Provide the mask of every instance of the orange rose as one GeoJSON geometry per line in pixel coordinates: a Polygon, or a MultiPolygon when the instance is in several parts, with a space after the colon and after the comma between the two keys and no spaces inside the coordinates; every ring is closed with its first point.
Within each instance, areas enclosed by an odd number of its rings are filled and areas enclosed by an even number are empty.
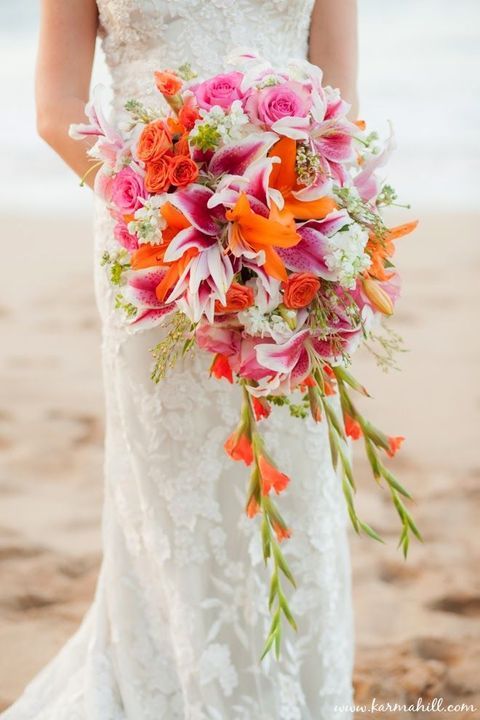
{"type": "Polygon", "coordinates": [[[161,119],[147,124],[141,135],[137,148],[137,155],[139,159],[145,162],[157,162],[172,146],[172,135],[165,124],[161,119]]]}
{"type": "Polygon", "coordinates": [[[311,273],[308,272],[292,273],[288,278],[283,287],[284,292],[283,301],[284,305],[290,309],[296,309],[303,308],[310,304],[320,287],[320,282],[318,278],[311,273]]]}
{"type": "Polygon", "coordinates": [[[158,161],[147,164],[145,182],[145,186],[148,192],[158,194],[167,190],[171,184],[170,179],[170,170],[172,158],[168,156],[161,156],[158,161]]]}
{"type": "Polygon", "coordinates": [[[183,82],[181,78],[173,72],[166,71],[162,72],[157,71],[154,74],[156,86],[160,93],[169,97],[176,95],[180,90],[182,88],[183,82]]]}
{"type": "Polygon", "coordinates": [[[219,301],[216,301],[215,306],[215,311],[217,314],[236,313],[251,307],[254,303],[254,296],[253,289],[235,282],[233,282],[226,294],[226,305],[222,305],[219,301]]]}
{"type": "Polygon", "coordinates": [[[195,181],[198,176],[198,168],[195,162],[190,157],[183,155],[178,155],[171,159],[170,168],[170,182],[177,187],[183,187],[195,181]]]}

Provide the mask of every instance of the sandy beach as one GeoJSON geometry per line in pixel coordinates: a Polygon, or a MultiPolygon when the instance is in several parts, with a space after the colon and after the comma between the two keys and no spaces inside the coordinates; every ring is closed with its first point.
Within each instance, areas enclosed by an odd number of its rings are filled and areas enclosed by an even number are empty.
{"type": "MultiPolygon", "coordinates": [[[[426,543],[413,545],[410,559],[405,564],[396,548],[396,523],[385,493],[376,488],[361,460],[356,463],[360,481],[359,506],[367,520],[385,535],[386,546],[352,536],[357,647],[355,682],[358,703],[370,704],[373,699],[407,704],[436,697],[480,707],[480,627],[479,547],[476,540],[480,495],[480,463],[478,451],[480,397],[476,375],[480,349],[477,314],[480,249],[476,240],[479,216],[466,214],[430,216],[419,211],[422,221],[417,235],[399,241],[398,263],[405,279],[404,292],[393,327],[403,336],[409,351],[398,358],[403,371],[383,375],[366,352],[356,361],[356,369],[375,398],[368,409],[372,418],[389,432],[407,435],[405,448],[392,465],[416,498],[415,513],[426,543]]],[[[0,705],[4,709],[74,631],[92,599],[100,560],[100,527],[102,496],[102,426],[103,404],[100,369],[99,328],[93,294],[90,226],[86,220],[70,225],[66,219],[27,220],[19,216],[3,220],[9,236],[16,239],[4,249],[4,274],[0,309],[2,394],[0,408],[0,445],[2,460],[0,480],[0,705]]],[[[404,713],[361,714],[357,717],[408,718],[404,713]]],[[[458,711],[443,717],[474,720],[475,713],[458,711]]],[[[438,713],[416,714],[410,717],[438,718],[438,713]]]]}

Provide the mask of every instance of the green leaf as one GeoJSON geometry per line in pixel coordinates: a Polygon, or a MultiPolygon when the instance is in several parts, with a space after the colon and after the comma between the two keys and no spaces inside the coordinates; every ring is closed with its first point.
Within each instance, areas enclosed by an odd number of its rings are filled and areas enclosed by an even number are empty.
{"type": "Polygon", "coordinates": [[[280,596],[280,605],[284,614],[292,628],[296,631],[299,629],[289,607],[286,597],[282,593],[280,596]]]}
{"type": "Polygon", "coordinates": [[[273,554],[277,565],[286,577],[295,588],[297,588],[295,579],[277,543],[273,543],[273,554]]]}
{"type": "Polygon", "coordinates": [[[388,484],[396,490],[402,495],[406,498],[411,500],[413,498],[408,491],[398,482],[393,474],[381,463],[379,463],[379,467],[381,474],[388,484]]]}
{"type": "Polygon", "coordinates": [[[359,521],[360,526],[363,531],[370,537],[375,540],[385,545],[385,541],[379,536],[377,532],[366,523],[361,521],[359,521]]]}

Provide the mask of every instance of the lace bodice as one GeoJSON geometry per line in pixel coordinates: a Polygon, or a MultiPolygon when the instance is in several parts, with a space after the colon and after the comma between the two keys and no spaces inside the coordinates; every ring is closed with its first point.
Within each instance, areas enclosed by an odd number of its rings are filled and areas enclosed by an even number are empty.
{"type": "Polygon", "coordinates": [[[212,74],[223,69],[225,56],[237,47],[247,47],[255,49],[277,64],[290,57],[303,57],[307,55],[310,20],[314,0],[98,0],[100,27],[106,59],[112,74],[115,103],[117,110],[125,98],[134,95],[147,101],[150,96],[154,97],[152,71],[168,67],[177,67],[188,61],[199,74],[212,74]]]}

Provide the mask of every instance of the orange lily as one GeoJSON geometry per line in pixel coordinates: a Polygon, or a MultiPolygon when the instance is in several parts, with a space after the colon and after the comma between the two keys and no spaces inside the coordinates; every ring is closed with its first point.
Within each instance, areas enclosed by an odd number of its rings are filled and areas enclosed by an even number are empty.
{"type": "Polygon", "coordinates": [[[167,227],[162,231],[162,243],[157,245],[143,244],[132,255],[131,262],[132,269],[137,270],[159,265],[164,265],[164,254],[170,242],[175,235],[182,230],[190,226],[190,224],[182,214],[170,203],[166,203],[161,208],[159,212],[167,223],[167,227]]]}
{"type": "Polygon", "coordinates": [[[269,218],[256,214],[252,209],[245,193],[241,193],[234,207],[226,212],[226,217],[232,224],[229,240],[229,248],[234,255],[240,255],[245,247],[256,252],[264,251],[265,257],[264,269],[270,276],[280,280],[287,280],[287,273],[283,262],[274,247],[289,248],[299,243],[301,239],[297,232],[293,216],[289,212],[280,214],[277,207],[273,205],[269,218]]]}
{"type": "Polygon", "coordinates": [[[337,208],[335,201],[327,196],[311,201],[302,201],[295,198],[293,191],[298,189],[296,171],[296,156],[297,148],[296,141],[289,138],[284,137],[275,144],[268,155],[279,157],[281,162],[273,165],[270,177],[270,187],[278,190],[284,198],[285,204],[282,213],[290,213],[297,220],[321,219],[337,208]]]}
{"type": "Polygon", "coordinates": [[[366,249],[371,258],[371,265],[368,270],[369,275],[381,281],[388,280],[394,273],[387,272],[385,268],[385,260],[393,256],[395,250],[393,241],[414,231],[418,225],[418,221],[414,221],[397,226],[389,230],[385,237],[379,241],[372,232],[367,244],[366,249]]]}

